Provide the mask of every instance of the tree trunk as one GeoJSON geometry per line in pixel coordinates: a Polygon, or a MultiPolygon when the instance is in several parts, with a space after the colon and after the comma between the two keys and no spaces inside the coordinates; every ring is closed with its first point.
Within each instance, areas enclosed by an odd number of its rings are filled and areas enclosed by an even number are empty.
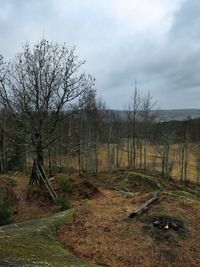
{"type": "Polygon", "coordinates": [[[180,166],[181,164],[180,173],[180,181],[183,182],[184,178],[184,170],[183,172],[184,166],[184,147],[181,147],[181,159],[180,166]]]}
{"type": "Polygon", "coordinates": [[[139,207],[133,212],[129,215],[129,218],[134,218],[132,217],[138,216],[142,214],[144,212],[154,203],[159,200],[160,194],[161,191],[158,191],[153,197],[139,207]]]}
{"type": "Polygon", "coordinates": [[[144,170],[148,169],[147,168],[147,146],[146,137],[144,140],[144,170]]]}
{"type": "Polygon", "coordinates": [[[109,133],[108,137],[107,150],[108,165],[108,169],[110,172],[111,168],[111,154],[110,147],[111,137],[111,133],[112,129],[111,131],[111,126],[109,126],[109,133]]]}
{"type": "Polygon", "coordinates": [[[51,151],[52,150],[48,149],[48,161],[49,173],[50,177],[52,174],[52,164],[51,155],[51,151]]]}
{"type": "Polygon", "coordinates": [[[44,166],[44,154],[43,150],[39,148],[39,149],[36,150],[37,161],[43,166],[44,166]]]}
{"type": "Polygon", "coordinates": [[[128,164],[128,168],[130,168],[130,139],[128,135],[127,140],[127,158],[128,164]]]}

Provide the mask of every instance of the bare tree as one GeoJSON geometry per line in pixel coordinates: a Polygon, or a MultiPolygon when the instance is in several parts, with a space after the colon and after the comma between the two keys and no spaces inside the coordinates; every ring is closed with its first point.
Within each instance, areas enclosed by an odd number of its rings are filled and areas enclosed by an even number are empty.
{"type": "MultiPolygon", "coordinates": [[[[191,132],[189,122],[190,122],[190,118],[186,119],[188,120],[183,121],[182,136],[179,138],[181,142],[180,143],[179,145],[180,149],[180,180],[181,182],[185,182],[187,180],[188,166],[189,158],[188,160],[189,152],[189,148],[190,134],[190,130],[191,132]]],[[[198,156],[197,159],[198,161],[198,156]]]]}
{"type": "MultiPolygon", "coordinates": [[[[133,96],[131,99],[131,102],[129,106],[128,114],[128,118],[131,125],[131,137],[132,141],[131,146],[129,143],[131,149],[130,150],[130,156],[128,155],[129,161],[129,168],[131,168],[135,169],[136,167],[136,157],[137,149],[136,144],[137,130],[137,126],[138,116],[140,112],[141,108],[141,94],[139,90],[137,88],[137,84],[135,81],[135,88],[133,96]]],[[[128,149],[128,154],[129,154],[129,147],[128,149]]]]}
{"type": "Polygon", "coordinates": [[[94,79],[90,76],[80,72],[81,67],[86,61],[79,61],[74,48],[70,49],[65,45],[55,44],[42,38],[31,50],[30,44],[26,43],[22,52],[17,54],[13,61],[9,63],[4,63],[1,57],[0,80],[0,99],[5,108],[11,113],[31,142],[37,157],[37,161],[43,165],[44,159],[44,150],[52,143],[55,138],[55,131],[60,118],[60,112],[65,108],[68,103],[73,103],[77,99],[85,92],[93,87],[94,83],[94,79]]]}
{"type": "Polygon", "coordinates": [[[85,152],[85,170],[88,171],[92,171],[96,173],[98,172],[99,162],[99,157],[100,139],[100,135],[102,124],[101,111],[103,107],[101,100],[96,100],[96,95],[92,91],[85,95],[85,101],[83,98],[85,104],[83,109],[84,119],[83,124],[85,129],[84,134],[84,139],[83,143],[85,152]]]}
{"type": "Polygon", "coordinates": [[[155,106],[155,102],[152,101],[152,97],[150,93],[149,91],[148,94],[142,98],[140,125],[140,140],[141,138],[140,145],[140,166],[141,168],[142,147],[143,149],[143,166],[145,170],[147,167],[147,143],[149,135],[150,134],[149,131],[152,125],[156,118],[156,112],[152,110],[155,106]]]}
{"type": "Polygon", "coordinates": [[[162,178],[167,179],[168,179],[171,177],[175,161],[175,157],[174,153],[171,152],[173,143],[174,145],[174,140],[175,136],[173,135],[175,134],[174,132],[170,132],[168,128],[163,127],[161,130],[160,137],[157,148],[157,153],[161,154],[160,155],[161,163],[161,168],[162,178]]]}
{"type": "MultiPolygon", "coordinates": [[[[194,156],[196,164],[196,180],[197,184],[199,184],[200,176],[200,144],[199,143],[195,144],[192,148],[191,151],[194,156]]],[[[183,181],[183,178],[182,179],[183,181]]]]}

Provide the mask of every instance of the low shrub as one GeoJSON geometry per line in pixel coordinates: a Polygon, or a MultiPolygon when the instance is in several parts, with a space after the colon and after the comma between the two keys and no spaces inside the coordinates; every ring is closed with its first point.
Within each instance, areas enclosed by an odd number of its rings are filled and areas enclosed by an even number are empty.
{"type": "Polygon", "coordinates": [[[71,193],[73,190],[73,185],[71,181],[67,178],[62,178],[59,182],[58,184],[60,189],[65,192],[71,193]]]}
{"type": "Polygon", "coordinates": [[[11,206],[9,201],[7,201],[5,202],[0,204],[0,225],[3,226],[1,225],[6,225],[12,222],[11,218],[10,207],[11,206]]]}
{"type": "Polygon", "coordinates": [[[70,200],[68,198],[64,197],[58,197],[60,198],[56,199],[55,204],[61,208],[61,210],[65,210],[70,208],[70,200]]]}

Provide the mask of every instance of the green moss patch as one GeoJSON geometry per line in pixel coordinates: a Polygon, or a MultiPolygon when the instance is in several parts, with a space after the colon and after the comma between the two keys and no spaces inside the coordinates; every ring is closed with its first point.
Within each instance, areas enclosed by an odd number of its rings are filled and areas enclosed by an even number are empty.
{"type": "Polygon", "coordinates": [[[150,176],[135,172],[130,172],[117,184],[122,188],[127,189],[130,191],[135,192],[139,192],[144,193],[153,191],[157,190],[161,188],[161,186],[158,181],[154,177],[150,176]]]}
{"type": "Polygon", "coordinates": [[[80,266],[84,267],[88,266],[94,266],[80,260],[74,256],[71,252],[67,251],[57,239],[56,230],[63,224],[71,220],[73,213],[73,209],[68,211],[62,212],[54,215],[50,217],[32,221],[0,227],[0,266],[30,266],[28,267],[35,266],[39,267],[48,266],[57,267],[80,266]]]}

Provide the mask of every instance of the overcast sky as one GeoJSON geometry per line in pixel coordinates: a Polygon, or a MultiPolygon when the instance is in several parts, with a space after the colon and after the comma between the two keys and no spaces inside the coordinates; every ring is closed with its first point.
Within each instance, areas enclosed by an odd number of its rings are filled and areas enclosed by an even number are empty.
{"type": "Polygon", "coordinates": [[[28,40],[32,45],[43,37],[49,40],[61,43],[65,42],[70,46],[75,45],[77,53],[81,59],[87,60],[84,70],[95,77],[98,96],[102,97],[110,108],[123,109],[129,102],[134,89],[134,80],[138,81],[138,87],[144,94],[150,91],[160,108],[200,108],[200,0],[0,0],[0,53],[8,60],[20,51],[23,43],[28,40]]]}

